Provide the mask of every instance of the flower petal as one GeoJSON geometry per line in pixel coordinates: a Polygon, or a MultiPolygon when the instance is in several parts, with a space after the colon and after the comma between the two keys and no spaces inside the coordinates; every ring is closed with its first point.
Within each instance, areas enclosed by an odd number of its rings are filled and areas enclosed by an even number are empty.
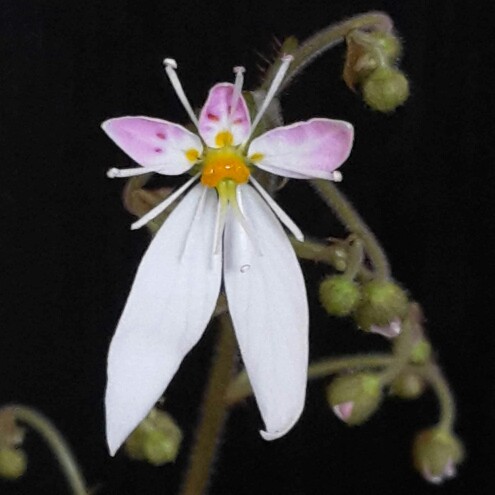
{"type": "Polygon", "coordinates": [[[238,145],[248,137],[250,129],[250,118],[248,109],[245,100],[241,94],[237,100],[235,111],[232,112],[231,106],[234,95],[234,85],[229,83],[218,83],[210,91],[206,102],[201,111],[199,119],[199,131],[206,144],[210,147],[218,148],[222,146],[222,133],[229,132],[232,136],[232,143],[224,143],[229,144],[238,145]]]}
{"type": "Polygon", "coordinates": [[[214,309],[220,289],[221,275],[221,255],[212,256],[213,235],[217,200],[215,191],[196,185],[170,215],[151,243],[141,262],[126,305],[111,343],[108,360],[108,382],[106,392],[107,441],[112,455],[145,416],[162,394],[177,370],[183,358],[196,343],[206,327],[214,309]]]}
{"type": "Polygon", "coordinates": [[[301,269],[287,236],[278,220],[265,202],[253,188],[246,186],[238,186],[238,202],[253,230],[257,234],[260,253],[233,214],[229,215],[225,229],[224,246],[224,279],[229,307],[241,352],[260,411],[266,426],[266,431],[261,432],[264,439],[270,440],[283,436],[297,421],[304,407],[308,361],[308,309],[305,285],[301,269]]]}
{"type": "Polygon", "coordinates": [[[348,157],[352,148],[353,136],[353,128],[351,124],[342,121],[318,118],[274,129],[253,140],[249,147],[248,155],[259,168],[275,174],[293,178],[317,178],[332,179],[332,172],[340,166],[348,157]]]}
{"type": "Polygon", "coordinates": [[[151,168],[155,171],[167,175],[179,175],[190,169],[201,155],[203,148],[200,138],[180,125],[154,118],[125,116],[108,120],[102,124],[102,128],[113,141],[127,154],[140,165],[151,168]]]}

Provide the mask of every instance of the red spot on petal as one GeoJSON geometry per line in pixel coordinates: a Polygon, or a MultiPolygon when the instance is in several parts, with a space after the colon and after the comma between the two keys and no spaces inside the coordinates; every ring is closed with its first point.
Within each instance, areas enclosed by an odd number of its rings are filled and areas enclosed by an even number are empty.
{"type": "Polygon", "coordinates": [[[243,123],[243,119],[242,118],[238,118],[234,120],[233,123],[234,124],[239,124],[243,123]]]}
{"type": "Polygon", "coordinates": [[[166,139],[166,136],[164,132],[157,132],[156,135],[159,139],[164,140],[166,139]]]}
{"type": "Polygon", "coordinates": [[[207,113],[207,116],[208,120],[214,121],[216,121],[214,122],[219,121],[219,117],[211,113],[207,113]]]}
{"type": "Polygon", "coordinates": [[[154,148],[154,151],[157,153],[161,153],[163,151],[162,148],[156,147],[158,148],[154,148]]]}

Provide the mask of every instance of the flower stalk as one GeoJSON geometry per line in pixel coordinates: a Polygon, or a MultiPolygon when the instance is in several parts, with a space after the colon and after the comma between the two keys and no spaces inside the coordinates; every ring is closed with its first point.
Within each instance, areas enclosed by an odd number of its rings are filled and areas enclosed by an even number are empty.
{"type": "Polygon", "coordinates": [[[390,268],[388,260],[383,249],[375,236],[345,196],[338,189],[332,182],[317,179],[311,181],[316,191],[325,202],[333,211],[350,232],[354,234],[362,241],[365,251],[369,258],[373,267],[377,279],[386,279],[390,278],[390,268]]]}
{"type": "Polygon", "coordinates": [[[234,357],[237,349],[230,314],[224,313],[218,317],[220,334],[216,354],[213,359],[208,383],[204,395],[201,411],[202,415],[197,430],[195,444],[192,449],[190,462],[180,494],[185,495],[198,495],[204,493],[207,487],[216,451],[218,440],[228,415],[228,409],[224,397],[235,368],[235,361],[234,357]]]}
{"type": "Polygon", "coordinates": [[[88,495],[89,491],[79,466],[68,444],[55,426],[45,416],[33,409],[24,405],[12,404],[3,409],[7,409],[13,413],[15,419],[21,422],[37,432],[41,436],[55,456],[65,477],[73,495],[88,495]]]}

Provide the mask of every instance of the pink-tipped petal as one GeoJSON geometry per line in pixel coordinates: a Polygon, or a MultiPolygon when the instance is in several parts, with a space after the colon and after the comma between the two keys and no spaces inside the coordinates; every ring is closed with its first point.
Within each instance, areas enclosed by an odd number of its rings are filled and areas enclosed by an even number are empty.
{"type": "Polygon", "coordinates": [[[353,410],[354,404],[351,400],[350,402],[345,402],[337,405],[332,408],[335,414],[341,421],[345,422],[349,419],[351,415],[353,410]]]}
{"type": "Polygon", "coordinates": [[[248,156],[252,158],[256,166],[271,173],[292,178],[320,178],[332,180],[333,176],[332,172],[340,166],[349,156],[353,141],[353,126],[347,122],[327,119],[319,118],[274,129],[253,140],[249,147],[248,156]]]}
{"type": "Polygon", "coordinates": [[[127,116],[108,120],[103,123],[101,127],[116,144],[137,163],[152,170],[165,175],[179,175],[190,169],[195,163],[193,157],[202,153],[203,148],[200,138],[180,125],[154,118],[127,116]]]}
{"type": "Polygon", "coordinates": [[[204,186],[196,185],[184,198],[173,211],[153,239],[141,262],[125,307],[110,346],[108,361],[108,379],[105,398],[107,442],[112,455],[148,413],[165,390],[185,356],[196,343],[206,327],[216,304],[221,282],[221,254],[213,257],[212,250],[217,198],[214,190],[204,191],[204,186]]]}
{"type": "Polygon", "coordinates": [[[242,95],[239,95],[234,112],[231,107],[234,95],[234,85],[229,83],[218,83],[210,91],[205,104],[202,109],[199,119],[199,131],[202,137],[208,146],[216,148],[220,147],[216,139],[219,133],[228,132],[232,133],[233,141],[231,144],[237,145],[243,142],[249,134],[250,128],[250,118],[248,109],[245,101],[242,95]]]}
{"type": "Polygon", "coordinates": [[[389,339],[394,338],[401,334],[402,329],[400,320],[393,320],[387,325],[381,326],[375,325],[371,325],[369,332],[379,334],[389,339]]]}
{"type": "Polygon", "coordinates": [[[257,403],[266,427],[261,433],[265,440],[273,440],[282,436],[291,429],[300,416],[304,406],[308,363],[308,307],[304,279],[299,264],[289,240],[278,220],[265,202],[250,185],[238,186],[238,196],[241,208],[256,238],[255,242],[234,215],[229,211],[224,234],[224,279],[228,303],[241,353],[257,403]]]}

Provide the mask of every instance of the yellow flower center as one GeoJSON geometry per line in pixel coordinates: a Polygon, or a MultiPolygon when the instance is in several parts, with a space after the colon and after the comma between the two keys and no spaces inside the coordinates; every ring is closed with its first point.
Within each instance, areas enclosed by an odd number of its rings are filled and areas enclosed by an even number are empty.
{"type": "Polygon", "coordinates": [[[230,180],[237,184],[246,183],[250,175],[250,171],[242,154],[235,148],[229,145],[226,145],[218,149],[212,148],[208,148],[205,153],[201,175],[201,182],[204,186],[217,188],[222,181],[230,180]]]}

